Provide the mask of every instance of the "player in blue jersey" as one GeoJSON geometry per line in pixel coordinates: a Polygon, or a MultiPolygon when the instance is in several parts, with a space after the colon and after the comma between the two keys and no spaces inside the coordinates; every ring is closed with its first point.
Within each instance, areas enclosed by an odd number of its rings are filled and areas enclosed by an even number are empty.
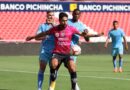
{"type": "MultiPolygon", "coordinates": [[[[86,25],[84,24],[79,20],[80,16],[81,13],[79,9],[75,9],[72,14],[73,18],[72,16],[72,19],[68,20],[68,24],[74,27],[80,32],[88,32],[86,25]]],[[[79,43],[80,36],[75,34],[76,35],[73,35],[71,43],[71,46],[76,45],[80,44],[79,43]]],[[[77,56],[71,56],[71,61],[72,59],[71,64],[72,66],[75,70],[76,72],[76,64],[77,56]]],[[[84,37],[86,41],[89,41],[89,39],[87,38],[92,37],[98,37],[102,35],[103,33],[99,34],[90,34],[92,35],[88,34],[89,37],[84,37]]],[[[78,86],[78,84],[76,84],[76,90],[80,90],[78,86]]],[[[72,74],[71,77],[73,77],[72,74]]]]}
{"type": "Polygon", "coordinates": [[[123,54],[123,44],[122,39],[123,37],[125,49],[128,50],[128,46],[125,35],[124,31],[120,28],[118,26],[118,21],[113,21],[113,28],[109,31],[107,41],[106,39],[105,47],[107,48],[110,37],[112,40],[112,52],[113,60],[114,72],[117,72],[118,70],[116,60],[116,58],[119,54],[119,72],[120,72],[124,71],[122,70],[123,62],[122,56],[123,54]]]}
{"type": "MultiPolygon", "coordinates": [[[[39,38],[36,40],[42,40],[40,51],[39,60],[39,66],[40,64],[38,75],[38,90],[42,90],[42,85],[44,78],[44,74],[47,64],[51,59],[52,55],[52,51],[54,47],[54,36],[52,35],[47,35],[49,36],[39,38]]],[[[39,34],[39,33],[48,31],[52,26],[53,28],[54,18],[53,20],[54,13],[52,12],[47,12],[47,16],[46,23],[40,25],[38,29],[37,34],[39,34]]]]}
{"type": "MultiPolygon", "coordinates": [[[[79,21],[80,13],[81,12],[77,9],[75,9],[72,14],[73,18],[69,20],[68,19],[68,24],[76,28],[78,29],[76,30],[80,30],[78,31],[83,32],[84,30],[88,31],[87,30],[86,24],[85,26],[82,22],[79,21]]],[[[79,43],[79,37],[81,36],[77,35],[73,35],[71,43],[71,46],[76,45],[79,43]]],[[[76,72],[76,62],[77,56],[71,56],[70,58],[72,59],[71,64],[73,67],[73,69],[74,67],[76,72]]],[[[73,80],[72,79],[73,75],[70,74],[71,78],[71,83],[72,81],[71,85],[72,84],[71,86],[73,86],[73,80]]],[[[78,84],[76,84],[76,90],[80,90],[78,84]]],[[[77,78],[77,75],[76,76],[77,78]]]]}

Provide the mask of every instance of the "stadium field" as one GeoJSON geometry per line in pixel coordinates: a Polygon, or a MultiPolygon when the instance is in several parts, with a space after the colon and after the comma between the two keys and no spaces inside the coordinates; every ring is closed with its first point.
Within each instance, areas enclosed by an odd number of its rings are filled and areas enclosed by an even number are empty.
{"type": "MultiPolygon", "coordinates": [[[[80,56],[79,55],[77,64],[78,78],[78,82],[81,89],[82,90],[129,90],[130,88],[130,55],[124,55],[124,72],[122,73],[114,73],[113,70],[112,62],[111,57],[110,55],[86,55],[84,56],[80,56]]],[[[37,90],[37,80],[38,62],[38,56],[0,56],[0,90],[37,90]]],[[[68,72],[64,67],[64,65],[62,65],[59,71],[58,77],[55,90],[70,90],[70,78],[68,72]]],[[[45,74],[45,77],[44,86],[43,90],[48,90],[49,69],[48,67],[47,67],[45,74]]]]}

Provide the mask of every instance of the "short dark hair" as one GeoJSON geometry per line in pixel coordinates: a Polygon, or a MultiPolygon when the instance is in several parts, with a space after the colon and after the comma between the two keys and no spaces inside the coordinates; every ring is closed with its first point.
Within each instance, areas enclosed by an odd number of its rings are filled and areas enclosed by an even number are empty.
{"type": "Polygon", "coordinates": [[[47,14],[52,13],[52,11],[48,11],[46,12],[47,14]]]}
{"type": "Polygon", "coordinates": [[[74,9],[73,13],[76,13],[74,12],[79,11],[80,13],[80,10],[78,9],[74,9]]]}
{"type": "Polygon", "coordinates": [[[67,17],[68,19],[68,15],[66,13],[62,12],[59,14],[59,19],[60,21],[63,17],[67,17]]]}
{"type": "Polygon", "coordinates": [[[118,23],[117,19],[116,21],[115,19],[113,22],[113,26],[115,23],[118,23]]]}

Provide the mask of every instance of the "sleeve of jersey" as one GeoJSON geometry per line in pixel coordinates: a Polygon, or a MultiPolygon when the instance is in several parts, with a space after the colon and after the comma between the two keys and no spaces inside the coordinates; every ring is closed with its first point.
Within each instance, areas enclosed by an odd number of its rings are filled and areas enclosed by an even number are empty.
{"type": "Polygon", "coordinates": [[[111,37],[110,30],[108,33],[108,38],[110,38],[111,37]]]}
{"type": "Polygon", "coordinates": [[[51,28],[51,29],[47,31],[47,34],[54,34],[55,30],[55,28],[51,28]]]}
{"type": "Polygon", "coordinates": [[[80,33],[77,29],[73,27],[73,34],[80,34],[80,33]]]}
{"type": "Polygon", "coordinates": [[[38,34],[44,31],[44,25],[42,26],[41,24],[38,28],[37,32],[35,33],[38,34]]]}
{"type": "Polygon", "coordinates": [[[86,25],[82,23],[82,31],[87,30],[87,26],[86,25]]]}
{"type": "Polygon", "coordinates": [[[122,37],[123,36],[125,36],[125,34],[123,30],[121,30],[122,37]]]}

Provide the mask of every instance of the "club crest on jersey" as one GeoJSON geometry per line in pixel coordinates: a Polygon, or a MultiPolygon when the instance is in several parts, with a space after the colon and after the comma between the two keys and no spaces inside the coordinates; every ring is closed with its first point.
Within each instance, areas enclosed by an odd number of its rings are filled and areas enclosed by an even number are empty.
{"type": "Polygon", "coordinates": [[[55,33],[55,36],[58,37],[59,37],[59,33],[55,33]]]}
{"type": "Polygon", "coordinates": [[[61,34],[61,37],[65,37],[65,33],[63,31],[61,34]]]}

